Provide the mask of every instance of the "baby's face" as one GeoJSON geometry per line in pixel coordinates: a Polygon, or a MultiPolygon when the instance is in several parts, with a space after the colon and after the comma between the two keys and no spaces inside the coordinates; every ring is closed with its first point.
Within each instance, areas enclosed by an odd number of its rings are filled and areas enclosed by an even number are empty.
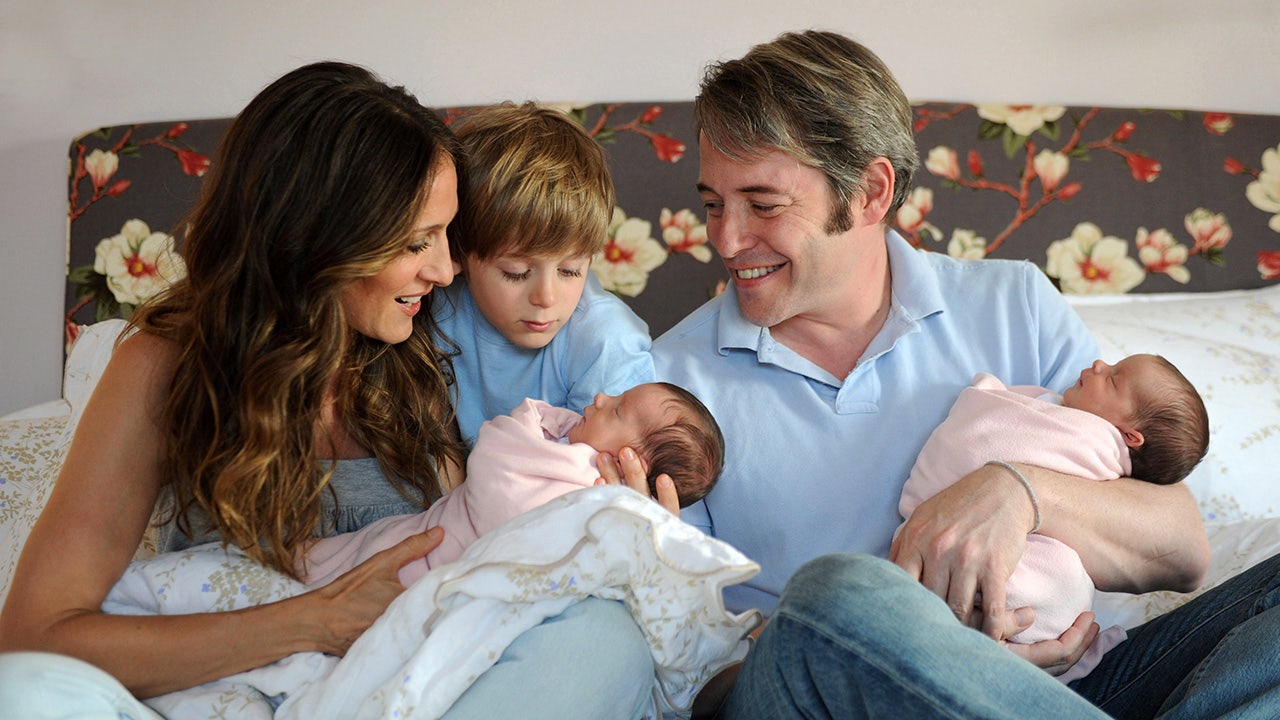
{"type": "Polygon", "coordinates": [[[1082,371],[1077,382],[1063,393],[1063,405],[1095,414],[1119,427],[1131,426],[1142,399],[1163,377],[1163,369],[1152,355],[1132,355],[1111,366],[1098,359],[1088,368],[1082,371]]]}
{"type": "Polygon", "coordinates": [[[507,254],[481,261],[473,257],[464,258],[464,270],[469,289],[480,311],[509,341],[520,347],[534,349],[545,347],[570,318],[581,297],[589,271],[590,255],[535,256],[531,257],[507,254]]]}
{"type": "Polygon", "coordinates": [[[651,383],[637,386],[618,396],[610,396],[602,393],[595,396],[594,402],[583,410],[584,419],[569,431],[568,438],[571,442],[587,444],[599,451],[616,455],[623,447],[635,447],[645,434],[654,428],[662,427],[674,421],[677,413],[666,403],[672,396],[662,386],[651,383]]]}

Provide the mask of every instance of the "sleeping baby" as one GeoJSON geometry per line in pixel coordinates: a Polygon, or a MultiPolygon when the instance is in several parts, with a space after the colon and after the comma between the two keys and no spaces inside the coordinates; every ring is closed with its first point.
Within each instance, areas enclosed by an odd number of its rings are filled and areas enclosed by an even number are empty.
{"type": "MultiPolygon", "coordinates": [[[[1038,534],[1040,511],[1029,483],[1010,463],[1023,463],[1098,481],[1127,476],[1160,484],[1176,483],[1185,478],[1206,454],[1209,433],[1206,409],[1198,392],[1174,366],[1160,356],[1138,354],[1109,365],[1100,360],[1081,372],[1078,381],[1061,395],[1033,386],[1009,386],[983,372],[960,394],[949,413],[926,442],[903,489],[898,510],[907,519],[920,503],[986,463],[1004,466],[1030,493],[1035,519],[1024,552],[1007,585],[1007,608],[1032,607],[1036,613],[1034,625],[1009,639],[1020,644],[1058,638],[1093,602],[1094,585],[1076,552],[1058,540],[1038,534]]],[[[1088,674],[1105,652],[1126,637],[1122,627],[1105,629],[1080,661],[1059,679],[1065,682],[1088,674]]]]}

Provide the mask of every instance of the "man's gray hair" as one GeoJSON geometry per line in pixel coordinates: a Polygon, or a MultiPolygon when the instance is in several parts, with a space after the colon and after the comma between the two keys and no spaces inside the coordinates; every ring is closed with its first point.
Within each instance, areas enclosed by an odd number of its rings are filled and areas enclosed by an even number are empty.
{"type": "Polygon", "coordinates": [[[919,158],[913,137],[911,106],[890,71],[874,53],[855,41],[833,32],[813,31],[783,34],[773,41],[755,46],[742,59],[719,62],[708,67],[695,103],[696,126],[713,148],[735,160],[748,160],[774,148],[782,151],[804,164],[823,171],[834,194],[834,204],[826,232],[842,232],[853,226],[848,206],[857,193],[864,192],[864,171],[875,157],[886,157],[895,171],[893,200],[883,222],[890,224],[906,198],[919,158]]]}

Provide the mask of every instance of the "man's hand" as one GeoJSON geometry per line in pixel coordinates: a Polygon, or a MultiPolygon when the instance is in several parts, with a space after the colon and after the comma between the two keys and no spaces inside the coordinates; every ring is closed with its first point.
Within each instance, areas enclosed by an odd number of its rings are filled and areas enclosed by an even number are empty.
{"type": "MultiPolygon", "coordinates": [[[[602,475],[595,484],[625,485],[645,496],[651,495],[645,471],[639,457],[631,448],[622,448],[617,459],[609,453],[601,452],[597,459],[597,468],[602,475]]],[[[665,473],[658,476],[655,482],[656,495],[652,498],[675,516],[680,514],[679,498],[671,478],[665,473]]]]}
{"type": "Polygon", "coordinates": [[[1025,548],[1027,533],[1033,523],[1031,506],[1025,488],[1004,469],[985,465],[919,505],[894,539],[888,557],[944,600],[960,621],[969,624],[980,597],[983,611],[981,631],[999,641],[1006,637],[1006,584],[1025,548]]]}

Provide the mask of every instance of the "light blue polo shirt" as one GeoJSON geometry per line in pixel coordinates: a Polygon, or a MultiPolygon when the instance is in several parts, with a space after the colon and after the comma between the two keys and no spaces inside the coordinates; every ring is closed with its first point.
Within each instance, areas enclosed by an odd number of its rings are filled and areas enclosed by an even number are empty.
{"type": "Polygon", "coordinates": [[[510,412],[526,398],[536,398],[580,413],[600,391],[615,396],[636,385],[654,381],[654,367],[650,351],[651,341],[647,325],[621,300],[603,289],[593,273],[589,273],[583,294],[571,317],[547,346],[535,350],[515,346],[480,312],[462,277],[443,289],[433,308],[439,329],[459,347],[459,354],[452,359],[456,380],[455,404],[460,430],[468,448],[473,447],[480,426],[486,420],[510,412]]]}
{"type": "Polygon", "coordinates": [[[888,317],[857,366],[845,379],[837,378],[773,339],[768,329],[751,324],[740,314],[732,286],[660,337],[652,348],[659,378],[688,388],[708,406],[722,427],[727,445],[725,473],[705,500],[684,510],[681,517],[731,544],[762,565],[760,575],[725,590],[726,603],[734,612],[754,607],[770,614],[786,581],[802,562],[831,552],[862,552],[886,557],[893,532],[902,520],[897,510],[900,491],[923,444],[977,371],[991,372],[1006,382],[1064,390],[1098,355],[1097,345],[1083,323],[1038,268],[1026,261],[964,260],[916,250],[892,231],[887,239],[891,276],[891,305],[888,317]]]}

